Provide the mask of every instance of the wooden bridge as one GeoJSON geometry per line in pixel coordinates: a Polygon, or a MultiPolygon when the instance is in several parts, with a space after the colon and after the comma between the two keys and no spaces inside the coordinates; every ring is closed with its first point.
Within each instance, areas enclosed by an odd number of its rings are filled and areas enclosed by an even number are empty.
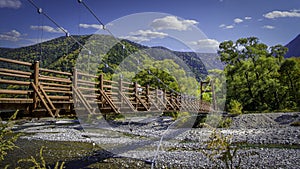
{"type": "MultiPolygon", "coordinates": [[[[79,112],[88,114],[92,114],[103,113],[101,114],[114,113],[121,114],[121,113],[144,112],[166,112],[183,111],[208,113],[211,109],[211,104],[203,101],[199,98],[184,95],[170,91],[153,88],[149,86],[141,86],[134,82],[126,82],[121,79],[117,81],[105,80],[102,74],[98,76],[88,74],[80,72],[74,69],[73,73],[46,69],[39,67],[39,61],[31,63],[4,58],[0,58],[0,60],[5,66],[0,67],[0,112],[22,110],[29,116],[34,116],[35,112],[44,112],[53,117],[58,117],[62,112],[72,113],[79,112]]],[[[204,92],[202,88],[208,82],[201,82],[201,92],[204,92]]]]}

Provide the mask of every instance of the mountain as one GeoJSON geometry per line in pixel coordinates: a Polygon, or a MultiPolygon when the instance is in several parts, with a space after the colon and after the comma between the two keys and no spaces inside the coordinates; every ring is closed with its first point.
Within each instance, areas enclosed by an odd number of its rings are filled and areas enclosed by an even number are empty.
{"type": "Polygon", "coordinates": [[[286,47],[288,48],[288,52],[286,53],[285,58],[296,57],[300,57],[300,33],[299,35],[285,46],[286,47]]]}
{"type": "MultiPolygon", "coordinates": [[[[176,57],[178,61],[183,61],[195,75],[198,82],[208,74],[207,70],[211,69],[211,67],[222,69],[222,65],[216,61],[217,54],[172,51],[164,47],[149,47],[127,40],[122,39],[123,46],[119,43],[115,43],[116,39],[108,35],[78,35],[73,38],[69,37],[60,37],[41,43],[25,47],[17,48],[0,48],[0,57],[8,58],[21,61],[32,62],[39,59],[41,67],[58,70],[71,72],[76,63],[79,53],[81,54],[84,50],[81,45],[75,42],[74,39],[87,47],[88,48],[93,50],[93,54],[98,53],[103,56],[102,59],[103,62],[109,64],[110,67],[115,68],[121,63],[123,59],[127,57],[131,54],[140,50],[147,51],[149,55],[157,60],[170,59],[176,57]],[[124,50],[124,45],[126,46],[126,50],[124,50]]],[[[105,69],[106,66],[94,64],[94,68],[99,68],[105,69]]],[[[4,67],[3,63],[0,62],[0,67],[4,67]]],[[[98,63],[91,60],[91,64],[98,63]]],[[[85,56],[84,59],[91,59],[85,56]]],[[[11,68],[14,65],[10,65],[11,68]]]]}

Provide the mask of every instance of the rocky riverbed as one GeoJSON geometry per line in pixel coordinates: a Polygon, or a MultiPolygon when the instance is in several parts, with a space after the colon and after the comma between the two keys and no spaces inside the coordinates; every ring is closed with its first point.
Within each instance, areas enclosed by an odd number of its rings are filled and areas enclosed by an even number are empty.
{"type": "MultiPolygon", "coordinates": [[[[193,120],[194,116],[180,121],[175,121],[171,118],[158,116],[139,120],[123,120],[111,122],[107,122],[101,119],[88,121],[81,120],[59,119],[36,119],[19,121],[12,129],[16,132],[23,133],[18,142],[19,147],[25,151],[33,151],[38,152],[37,148],[44,144],[46,151],[45,156],[49,158],[52,165],[55,161],[66,161],[66,168],[151,168],[151,166],[157,168],[215,168],[219,165],[224,167],[224,163],[221,161],[212,162],[205,154],[211,152],[211,150],[206,149],[207,142],[215,129],[209,127],[201,128],[191,128],[189,120],[193,120]]],[[[300,121],[300,113],[271,113],[269,114],[247,114],[233,117],[230,127],[217,129],[218,132],[225,136],[230,136],[231,143],[235,146],[240,145],[234,160],[234,165],[238,165],[242,168],[299,168],[300,164],[300,132],[299,127],[292,125],[300,121]]],[[[17,160],[18,150],[14,150],[8,156],[6,163],[14,163],[12,156],[17,160]]]]}

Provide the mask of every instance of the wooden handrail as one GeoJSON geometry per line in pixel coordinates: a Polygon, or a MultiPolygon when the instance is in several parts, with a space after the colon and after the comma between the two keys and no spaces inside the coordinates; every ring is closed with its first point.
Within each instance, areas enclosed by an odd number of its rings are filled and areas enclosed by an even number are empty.
{"type": "Polygon", "coordinates": [[[4,62],[17,64],[27,66],[32,66],[32,64],[27,62],[19,61],[5,58],[1,58],[0,56],[0,61],[4,62]]]}

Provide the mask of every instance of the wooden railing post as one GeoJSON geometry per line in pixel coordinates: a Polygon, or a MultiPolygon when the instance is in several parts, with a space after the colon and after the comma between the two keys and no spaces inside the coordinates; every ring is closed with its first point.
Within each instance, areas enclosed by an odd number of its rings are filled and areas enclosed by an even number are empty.
{"type": "Polygon", "coordinates": [[[138,107],[138,97],[137,99],[138,93],[138,86],[137,82],[134,82],[134,92],[135,96],[134,94],[136,106],[135,108],[137,109],[138,107]]]}
{"type": "Polygon", "coordinates": [[[120,75],[119,82],[119,92],[120,92],[118,96],[119,98],[120,103],[121,101],[121,108],[123,105],[123,101],[121,93],[123,92],[123,85],[122,78],[120,75]]]}
{"type": "Polygon", "coordinates": [[[168,101],[167,94],[167,92],[164,88],[163,93],[163,99],[164,99],[163,103],[166,104],[167,102],[165,101],[168,101]]]}
{"type": "Polygon", "coordinates": [[[216,112],[217,111],[216,108],[217,110],[216,98],[214,88],[214,82],[215,81],[211,80],[211,85],[212,99],[213,108],[216,112]]]}
{"type": "MultiPolygon", "coordinates": [[[[39,84],[39,61],[35,61],[33,65],[33,82],[35,86],[38,86],[39,84]]],[[[36,109],[38,106],[38,96],[36,92],[34,90],[33,97],[33,109],[36,109]]]]}
{"type": "Polygon", "coordinates": [[[146,103],[149,107],[150,105],[150,99],[149,101],[150,95],[150,87],[148,83],[146,86],[146,103]]]}
{"type": "Polygon", "coordinates": [[[201,80],[200,83],[200,99],[202,102],[203,98],[203,89],[202,91],[203,88],[203,84],[201,80]]]}
{"type": "MultiPolygon", "coordinates": [[[[72,82],[75,89],[76,90],[78,86],[77,82],[78,80],[78,73],[76,68],[74,68],[73,71],[73,78],[72,82]]],[[[75,95],[74,94],[73,96],[73,103],[76,108],[77,105],[77,100],[75,95]]],[[[74,92],[73,90],[73,95],[74,93],[74,92]]]]}
{"type": "Polygon", "coordinates": [[[77,88],[78,74],[77,70],[75,67],[73,70],[73,82],[72,82],[74,87],[77,88]]]}
{"type": "MultiPolygon", "coordinates": [[[[99,82],[99,90],[102,91],[103,91],[104,87],[103,86],[104,82],[103,84],[103,75],[102,72],[99,76],[99,80],[98,78],[99,82]]],[[[103,96],[101,95],[101,91],[100,94],[99,99],[101,103],[102,103],[103,99],[103,96]]],[[[104,104],[100,104],[102,105],[104,104]]]]}
{"type": "Polygon", "coordinates": [[[155,92],[155,94],[156,98],[155,96],[156,102],[156,104],[159,104],[159,99],[158,101],[159,96],[158,93],[158,89],[156,87],[155,92]]]}

